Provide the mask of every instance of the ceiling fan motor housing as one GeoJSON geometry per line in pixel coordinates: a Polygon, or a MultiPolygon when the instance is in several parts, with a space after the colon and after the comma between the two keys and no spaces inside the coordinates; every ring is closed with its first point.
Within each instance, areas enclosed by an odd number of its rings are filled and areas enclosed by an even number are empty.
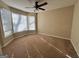
{"type": "Polygon", "coordinates": [[[39,8],[38,3],[36,0],[34,8],[35,7],[37,10],[39,8]]]}

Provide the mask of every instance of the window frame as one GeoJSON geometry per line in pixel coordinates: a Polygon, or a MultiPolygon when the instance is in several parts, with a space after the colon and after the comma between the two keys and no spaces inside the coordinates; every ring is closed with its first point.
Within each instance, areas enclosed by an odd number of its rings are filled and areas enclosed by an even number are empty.
{"type": "MultiPolygon", "coordinates": [[[[10,14],[11,16],[11,11],[6,9],[7,8],[2,8],[0,11],[0,16],[1,14],[0,18],[1,16],[1,24],[3,35],[2,33],[3,38],[7,38],[13,34],[12,31],[12,23],[9,24],[11,24],[11,29],[10,27],[11,34],[10,34],[7,36],[5,36],[5,32],[9,32],[8,31],[4,31],[4,26],[3,28],[4,25],[3,24],[1,11],[5,9],[6,10],[10,12],[10,14]]],[[[11,23],[11,21],[12,20],[10,16],[10,21],[11,23]]]]}
{"type": "MultiPolygon", "coordinates": [[[[14,13],[16,12],[12,12],[9,10],[7,11],[10,11],[11,17],[11,27],[12,29],[11,30],[12,34],[7,37],[5,37],[5,35],[2,22],[2,17],[0,21],[1,21],[2,31],[2,35],[4,39],[8,38],[16,33],[17,33],[19,32],[14,32],[13,26],[14,28],[13,22],[12,13],[13,13],[17,14],[22,15],[24,14],[14,13]]],[[[37,30],[36,25],[37,27],[36,20],[36,16],[35,15],[31,15],[33,16],[35,17],[35,23],[34,21],[35,25],[35,30],[29,30],[29,26],[28,22],[29,24],[28,19],[29,21],[28,16],[30,16],[30,15],[24,15],[25,16],[26,16],[27,19],[26,23],[27,21],[27,28],[26,32],[32,32],[30,31],[35,32],[37,30]]],[[[3,8],[0,10],[0,13],[1,15],[1,11],[3,8]]],[[[25,31],[20,31],[22,32],[26,31],[24,30],[25,31]]],[[[4,8],[5,9],[7,10],[8,9],[4,8]]],[[[0,17],[1,17],[1,16],[0,15],[0,17]]]]}

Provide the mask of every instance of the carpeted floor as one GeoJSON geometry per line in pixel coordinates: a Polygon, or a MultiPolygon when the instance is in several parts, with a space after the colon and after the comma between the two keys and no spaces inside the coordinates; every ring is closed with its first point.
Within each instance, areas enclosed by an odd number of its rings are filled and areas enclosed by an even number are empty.
{"type": "Polygon", "coordinates": [[[73,57],[77,57],[77,55],[70,41],[68,40],[58,38],[46,36],[44,35],[37,34],[35,35],[30,35],[26,36],[16,39],[8,45],[5,47],[3,49],[4,54],[6,54],[10,57],[19,58],[62,58],[73,57]]]}

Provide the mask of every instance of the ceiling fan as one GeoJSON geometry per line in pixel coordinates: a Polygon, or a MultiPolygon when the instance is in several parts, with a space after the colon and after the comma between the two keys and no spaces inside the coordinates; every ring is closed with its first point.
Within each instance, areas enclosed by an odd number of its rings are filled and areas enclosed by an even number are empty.
{"type": "Polygon", "coordinates": [[[40,7],[47,5],[49,3],[45,2],[41,4],[37,4],[39,3],[39,1],[35,1],[35,5],[32,7],[25,7],[28,8],[35,8],[35,10],[40,10],[45,11],[45,9],[40,7]]]}

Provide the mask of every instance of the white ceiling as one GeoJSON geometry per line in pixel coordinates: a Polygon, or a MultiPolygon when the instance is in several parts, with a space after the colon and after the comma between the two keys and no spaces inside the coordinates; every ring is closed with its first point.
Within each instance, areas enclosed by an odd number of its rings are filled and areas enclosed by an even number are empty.
{"type": "MultiPolygon", "coordinates": [[[[34,4],[35,0],[1,0],[9,6],[22,10],[28,12],[34,12],[34,8],[24,8],[27,7],[32,7],[34,4]]],[[[60,8],[69,6],[75,4],[76,0],[40,0],[40,3],[47,2],[48,2],[48,5],[47,5],[42,8],[45,8],[47,12],[47,10],[50,10],[60,8]]],[[[41,12],[41,11],[40,10],[40,12],[41,12]]]]}

